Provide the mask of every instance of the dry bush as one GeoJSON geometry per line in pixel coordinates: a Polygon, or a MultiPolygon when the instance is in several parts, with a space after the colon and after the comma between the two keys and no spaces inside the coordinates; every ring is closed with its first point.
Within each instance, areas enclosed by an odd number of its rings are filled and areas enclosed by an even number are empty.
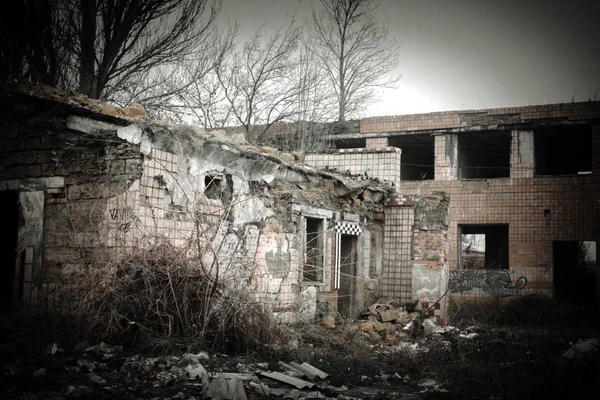
{"type": "Polygon", "coordinates": [[[157,244],[146,248],[133,247],[125,250],[120,256],[97,254],[88,263],[88,267],[74,278],[68,290],[61,295],[65,306],[62,310],[71,315],[85,337],[95,340],[109,340],[114,343],[145,348],[163,348],[175,345],[217,350],[232,353],[249,350],[264,352],[272,351],[277,343],[286,342],[285,327],[276,324],[270,311],[249,292],[228,286],[227,281],[218,281],[205,273],[197,259],[186,255],[186,251],[167,244],[157,244]]]}

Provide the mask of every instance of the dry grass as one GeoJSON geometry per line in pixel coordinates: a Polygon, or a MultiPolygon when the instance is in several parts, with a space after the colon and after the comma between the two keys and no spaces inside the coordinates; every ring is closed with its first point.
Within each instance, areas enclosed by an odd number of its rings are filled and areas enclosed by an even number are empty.
{"type": "Polygon", "coordinates": [[[276,324],[270,311],[248,291],[230,287],[228,281],[218,280],[204,272],[198,260],[186,255],[185,251],[165,243],[145,248],[131,248],[119,257],[108,258],[101,254],[88,262],[88,267],[76,276],[61,297],[63,303],[60,309],[63,314],[68,314],[77,325],[82,336],[95,341],[103,340],[146,349],[170,349],[174,346],[202,348],[237,354],[244,351],[271,352],[286,340],[286,327],[276,324]]]}

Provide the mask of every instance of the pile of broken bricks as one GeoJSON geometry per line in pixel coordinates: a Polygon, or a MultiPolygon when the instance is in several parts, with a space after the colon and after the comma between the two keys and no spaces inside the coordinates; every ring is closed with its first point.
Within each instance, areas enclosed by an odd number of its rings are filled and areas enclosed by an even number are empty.
{"type": "MultiPolygon", "coordinates": [[[[422,336],[422,329],[423,323],[421,314],[417,312],[408,313],[404,308],[398,307],[391,301],[378,302],[370,306],[364,316],[367,319],[357,325],[348,327],[347,331],[352,334],[354,339],[362,339],[376,343],[394,344],[406,340],[410,337],[422,336]]],[[[331,316],[326,316],[323,320],[322,325],[330,329],[335,328],[335,319],[331,316]]]]}

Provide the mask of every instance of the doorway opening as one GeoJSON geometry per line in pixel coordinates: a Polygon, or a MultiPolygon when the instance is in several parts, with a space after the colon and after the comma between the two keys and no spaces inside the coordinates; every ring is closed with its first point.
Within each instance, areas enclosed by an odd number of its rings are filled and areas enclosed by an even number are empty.
{"type": "Polygon", "coordinates": [[[340,280],[338,292],[338,311],[341,316],[351,318],[355,316],[356,310],[356,305],[354,300],[356,296],[356,290],[357,270],[356,266],[357,258],[357,236],[342,234],[340,236],[340,267],[339,265],[340,280]]]}
{"type": "Polygon", "coordinates": [[[574,241],[553,241],[553,268],[554,298],[560,301],[570,302],[581,305],[597,307],[597,293],[596,276],[591,266],[597,264],[596,255],[596,242],[574,241]]]}
{"type": "Polygon", "coordinates": [[[2,191],[0,194],[0,206],[3,211],[5,239],[0,242],[0,313],[9,313],[13,310],[17,294],[17,277],[15,276],[16,264],[16,248],[18,243],[19,215],[20,208],[18,200],[18,193],[15,191],[2,191]]]}

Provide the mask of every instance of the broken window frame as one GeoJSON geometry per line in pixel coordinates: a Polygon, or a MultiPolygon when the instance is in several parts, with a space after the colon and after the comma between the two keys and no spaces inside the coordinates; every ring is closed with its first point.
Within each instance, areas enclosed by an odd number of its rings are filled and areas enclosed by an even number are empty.
{"type": "Polygon", "coordinates": [[[326,250],[326,219],[321,217],[308,215],[303,215],[302,219],[303,239],[303,249],[302,253],[303,257],[301,279],[302,284],[321,285],[325,283],[325,268],[326,262],[325,258],[326,250]],[[314,262],[310,263],[309,257],[311,257],[310,250],[314,250],[314,262]],[[309,233],[309,229],[313,223],[317,224],[316,228],[309,233]],[[312,242],[316,242],[314,247],[309,250],[309,246],[312,242]],[[309,234],[315,236],[309,239],[309,234]],[[307,273],[308,269],[312,270],[307,273]]]}
{"type": "MultiPolygon", "coordinates": [[[[510,225],[499,223],[497,224],[459,224],[458,229],[458,259],[459,261],[458,270],[467,270],[471,269],[475,270],[479,269],[484,270],[510,270],[510,225]],[[465,268],[465,260],[463,246],[463,235],[476,235],[485,234],[485,246],[483,254],[483,266],[480,268],[465,268]],[[505,241],[506,245],[504,257],[498,256],[497,259],[504,258],[507,265],[501,264],[503,263],[486,265],[486,254],[488,250],[488,234],[491,232],[485,232],[485,230],[501,229],[506,230],[506,236],[505,241]],[[468,232],[464,233],[466,229],[468,232]]],[[[501,246],[497,246],[496,249],[501,249],[501,246]]]]}

